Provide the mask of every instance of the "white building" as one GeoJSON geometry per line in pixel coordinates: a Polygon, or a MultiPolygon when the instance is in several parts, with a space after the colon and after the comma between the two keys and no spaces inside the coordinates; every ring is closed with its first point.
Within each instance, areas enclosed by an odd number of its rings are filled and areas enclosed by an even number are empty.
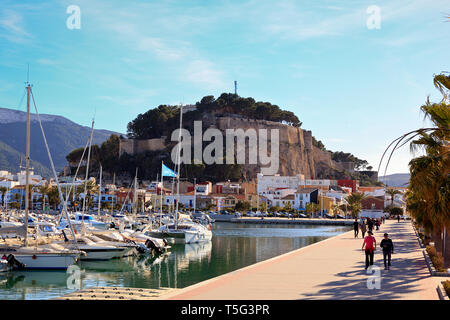
{"type": "MultiPolygon", "coordinates": [[[[33,174],[35,173],[31,169],[29,172],[29,176],[28,183],[31,185],[35,185],[43,182],[46,180],[42,178],[42,176],[33,174]]],[[[26,170],[21,170],[17,175],[17,179],[19,183],[19,185],[26,185],[26,170]]]]}
{"type": "Polygon", "coordinates": [[[195,191],[197,195],[209,195],[211,192],[212,194],[212,183],[210,182],[200,182],[195,184],[195,191]]]}
{"type": "Polygon", "coordinates": [[[20,184],[18,183],[20,182],[7,178],[0,178],[0,187],[7,187],[5,188],[10,189],[20,184]]]}
{"type": "Polygon", "coordinates": [[[264,196],[264,192],[267,193],[269,189],[284,188],[292,189],[296,190],[300,187],[308,188],[315,187],[321,187],[326,189],[332,186],[337,186],[337,180],[321,179],[305,179],[303,174],[298,174],[294,176],[281,176],[277,174],[275,175],[264,175],[260,173],[257,176],[257,193],[264,196]]]}
{"type": "Polygon", "coordinates": [[[257,193],[264,196],[264,192],[268,192],[268,190],[272,189],[281,188],[285,188],[297,190],[299,186],[304,184],[304,174],[299,174],[295,176],[280,176],[279,174],[273,175],[264,175],[258,172],[257,177],[257,193]]]}
{"type": "Polygon", "coordinates": [[[336,199],[336,202],[344,202],[348,194],[343,192],[332,190],[330,190],[325,193],[326,198],[327,197],[331,197],[336,199]]]}
{"type": "Polygon", "coordinates": [[[295,192],[294,197],[294,206],[292,206],[296,209],[305,209],[307,204],[312,202],[316,203],[318,202],[318,198],[319,190],[314,188],[300,188],[295,192]]]}
{"type": "Polygon", "coordinates": [[[382,211],[384,210],[375,210],[363,209],[358,215],[358,217],[370,218],[374,218],[376,219],[380,218],[384,216],[388,216],[389,214],[385,212],[382,211]]]}
{"type": "MultiPolygon", "coordinates": [[[[179,203],[184,205],[183,206],[186,208],[193,208],[194,204],[194,195],[189,194],[185,195],[186,194],[180,194],[179,197],[179,203]]],[[[164,205],[172,206],[176,206],[177,196],[176,194],[174,195],[168,195],[164,196],[164,205]]]]}
{"type": "Polygon", "coordinates": [[[260,196],[261,195],[267,198],[268,207],[269,206],[276,206],[283,207],[286,203],[286,201],[292,202],[292,206],[295,198],[290,199],[289,195],[290,196],[293,196],[296,191],[296,189],[284,188],[269,188],[265,191],[261,192],[260,196]],[[284,200],[282,199],[285,198],[284,200]]]}

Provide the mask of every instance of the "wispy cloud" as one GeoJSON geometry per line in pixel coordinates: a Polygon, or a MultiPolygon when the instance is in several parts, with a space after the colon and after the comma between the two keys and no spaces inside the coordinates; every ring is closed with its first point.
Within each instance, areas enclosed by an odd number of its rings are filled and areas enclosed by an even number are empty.
{"type": "Polygon", "coordinates": [[[56,63],[55,61],[47,58],[40,58],[36,60],[36,62],[42,65],[55,65],[56,63]]]}
{"type": "Polygon", "coordinates": [[[203,20],[201,17],[196,18],[178,13],[167,12],[166,6],[156,7],[156,4],[141,3],[134,5],[131,9],[120,7],[105,6],[104,3],[90,2],[81,6],[96,16],[99,29],[104,30],[106,37],[110,37],[120,41],[129,51],[129,55],[124,59],[125,63],[138,65],[144,63],[149,63],[152,58],[160,62],[168,64],[167,69],[169,73],[174,73],[174,78],[182,82],[188,82],[198,86],[210,89],[216,86],[222,86],[225,81],[225,72],[197,48],[193,43],[179,35],[180,30],[190,30],[189,26],[203,20]],[[150,21],[139,13],[150,10],[155,18],[150,21]],[[160,11],[165,12],[166,16],[162,17],[155,12],[160,11]],[[101,14],[108,11],[107,15],[101,14]],[[179,28],[181,23],[184,28],[179,28]]]}
{"type": "Polygon", "coordinates": [[[2,37],[9,41],[17,43],[22,43],[27,41],[33,36],[25,30],[23,19],[21,15],[14,11],[10,10],[3,10],[3,11],[0,17],[0,28],[1,30],[0,37],[2,37]]]}
{"type": "MultiPolygon", "coordinates": [[[[255,21],[264,21],[265,23],[261,24],[261,28],[266,36],[275,37],[284,40],[304,41],[317,38],[328,37],[333,37],[361,33],[367,31],[366,22],[369,16],[366,11],[369,6],[373,4],[378,5],[381,9],[381,15],[382,29],[384,24],[393,21],[401,21],[404,19],[411,19],[411,16],[420,17],[421,12],[428,11],[436,11],[436,20],[438,20],[439,13],[448,6],[448,0],[437,0],[433,1],[425,0],[412,0],[380,1],[377,3],[370,3],[366,1],[357,1],[350,4],[348,1],[334,2],[330,5],[311,5],[290,0],[282,0],[274,4],[266,5],[262,5],[251,14],[255,21]],[[325,12],[323,8],[329,9],[325,12]]],[[[407,42],[413,41],[412,37],[401,41],[390,43],[393,45],[402,45],[402,41],[407,42]]],[[[409,22],[414,25],[414,20],[409,22]]]]}
{"type": "Polygon", "coordinates": [[[195,60],[190,62],[184,72],[184,78],[191,82],[191,83],[198,84],[208,89],[215,89],[224,87],[225,84],[223,80],[223,73],[216,68],[213,63],[207,60],[195,60]]]}

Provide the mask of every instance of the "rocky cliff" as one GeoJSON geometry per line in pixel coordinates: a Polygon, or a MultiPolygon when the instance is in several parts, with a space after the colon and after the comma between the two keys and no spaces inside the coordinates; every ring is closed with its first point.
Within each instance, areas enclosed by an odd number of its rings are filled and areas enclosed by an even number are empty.
{"type": "MultiPolygon", "coordinates": [[[[300,173],[305,175],[305,178],[324,178],[336,171],[343,171],[342,166],[331,159],[331,154],[316,147],[312,144],[312,132],[288,125],[277,122],[251,119],[235,115],[217,115],[209,113],[205,113],[201,120],[202,122],[203,132],[209,128],[216,128],[220,130],[225,134],[226,129],[242,129],[245,131],[249,129],[254,129],[258,132],[259,129],[266,129],[268,133],[268,145],[270,146],[270,131],[274,129],[279,129],[279,167],[278,174],[283,175],[295,175],[300,173]]],[[[141,140],[137,141],[130,139],[121,140],[120,145],[121,154],[125,152],[131,154],[137,154],[148,151],[162,151],[173,144],[168,136],[165,143],[160,143],[164,138],[157,139],[141,140]]],[[[254,179],[261,170],[261,165],[249,164],[247,151],[246,153],[246,161],[242,168],[244,178],[250,180],[254,179]]],[[[183,123],[183,127],[188,130],[193,134],[194,123],[183,123]]]]}
{"type": "MultiPolygon", "coordinates": [[[[240,117],[234,117],[230,116],[224,117],[214,117],[208,116],[203,118],[203,123],[210,127],[215,127],[223,131],[229,128],[231,129],[242,128],[243,130],[252,129],[267,129],[269,133],[273,129],[279,129],[279,153],[280,157],[278,174],[283,175],[295,175],[300,173],[305,175],[305,178],[313,178],[326,177],[327,174],[335,170],[342,171],[341,165],[332,160],[330,153],[319,149],[312,144],[312,132],[295,127],[276,122],[261,120],[247,119],[240,117]]],[[[244,175],[249,179],[253,179],[260,170],[259,165],[243,165],[244,175]]],[[[270,146],[270,134],[268,134],[268,141],[270,146]]]]}

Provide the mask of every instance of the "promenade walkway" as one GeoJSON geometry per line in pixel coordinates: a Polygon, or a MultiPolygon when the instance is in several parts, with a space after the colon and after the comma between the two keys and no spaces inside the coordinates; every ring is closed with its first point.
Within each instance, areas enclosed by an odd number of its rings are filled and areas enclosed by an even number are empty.
{"type": "Polygon", "coordinates": [[[218,299],[222,300],[283,299],[384,299],[388,300],[397,299],[438,299],[436,288],[440,278],[430,276],[420,247],[410,221],[387,221],[379,230],[374,232],[378,244],[382,239],[384,231],[389,233],[394,242],[395,248],[395,253],[392,258],[392,265],[391,270],[384,270],[381,250],[378,248],[375,255],[375,264],[381,268],[381,289],[368,289],[367,280],[369,276],[364,269],[364,254],[361,249],[362,241],[361,236],[355,240],[352,231],[250,266],[235,271],[161,296],[159,299],[218,299]]]}

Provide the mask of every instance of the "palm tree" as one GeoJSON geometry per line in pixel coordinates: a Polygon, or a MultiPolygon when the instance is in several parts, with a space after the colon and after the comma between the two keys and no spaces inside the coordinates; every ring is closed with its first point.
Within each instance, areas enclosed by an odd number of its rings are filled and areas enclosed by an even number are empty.
{"type": "Polygon", "coordinates": [[[335,218],[337,218],[337,214],[339,214],[340,210],[340,205],[336,204],[335,203],[332,207],[332,210],[335,218]]]}
{"type": "Polygon", "coordinates": [[[434,76],[434,85],[443,94],[443,99],[438,103],[431,103],[428,98],[426,102],[420,109],[431,122],[433,127],[416,129],[394,140],[388,147],[383,155],[382,160],[390,147],[394,145],[387,162],[386,169],[394,151],[410,142],[410,148],[413,153],[419,150],[425,150],[425,155],[412,159],[409,164],[411,176],[407,196],[407,208],[412,217],[423,227],[427,233],[431,233],[437,252],[441,252],[444,259],[444,263],[446,267],[450,266],[450,240],[447,231],[450,227],[450,213],[448,209],[450,196],[450,143],[450,107],[449,103],[450,81],[450,76],[442,74],[434,76]]]}
{"type": "Polygon", "coordinates": [[[352,194],[347,197],[347,201],[353,218],[357,218],[359,212],[361,212],[362,207],[361,202],[365,197],[366,196],[362,193],[353,192],[352,194]]]}
{"type": "Polygon", "coordinates": [[[92,198],[91,197],[92,194],[97,194],[99,190],[99,186],[94,182],[91,180],[89,180],[86,185],[87,201],[87,211],[89,211],[89,208],[92,206],[93,202],[92,198]]]}
{"type": "Polygon", "coordinates": [[[398,190],[394,189],[390,188],[392,189],[387,189],[385,193],[389,195],[390,195],[391,201],[391,209],[393,206],[394,198],[396,194],[400,194],[402,193],[398,190]]]}
{"type": "Polygon", "coordinates": [[[51,188],[47,185],[43,185],[39,186],[39,191],[42,195],[42,209],[44,212],[45,208],[45,201],[46,197],[50,191],[51,188]]]}
{"type": "Polygon", "coordinates": [[[318,204],[311,202],[309,203],[307,203],[305,208],[307,213],[312,213],[314,215],[320,208],[318,204]]]}

